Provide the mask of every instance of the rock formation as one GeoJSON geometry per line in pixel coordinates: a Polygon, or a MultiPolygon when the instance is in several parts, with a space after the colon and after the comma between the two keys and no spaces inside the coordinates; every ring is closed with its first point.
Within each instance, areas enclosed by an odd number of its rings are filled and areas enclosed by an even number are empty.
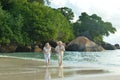
{"type": "Polygon", "coordinates": [[[66,50],[71,51],[103,51],[104,49],[104,48],[98,45],[94,42],[90,40],[86,37],[82,36],[78,37],[77,38],[73,40],[67,45],[66,50]]]}

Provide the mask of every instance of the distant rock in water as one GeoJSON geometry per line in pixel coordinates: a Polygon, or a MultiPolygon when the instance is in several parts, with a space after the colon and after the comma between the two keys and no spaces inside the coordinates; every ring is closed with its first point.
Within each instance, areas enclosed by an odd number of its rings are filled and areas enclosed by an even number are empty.
{"type": "Polygon", "coordinates": [[[66,50],[71,51],[103,51],[104,49],[104,48],[98,45],[94,42],[90,40],[86,37],[82,36],[78,37],[77,38],[73,40],[67,45],[66,50]]]}
{"type": "Polygon", "coordinates": [[[115,44],[115,47],[118,49],[120,49],[120,45],[119,44],[115,44]]]}
{"type": "Polygon", "coordinates": [[[107,50],[115,50],[117,48],[115,46],[109,43],[106,43],[102,44],[102,47],[107,50]]]}

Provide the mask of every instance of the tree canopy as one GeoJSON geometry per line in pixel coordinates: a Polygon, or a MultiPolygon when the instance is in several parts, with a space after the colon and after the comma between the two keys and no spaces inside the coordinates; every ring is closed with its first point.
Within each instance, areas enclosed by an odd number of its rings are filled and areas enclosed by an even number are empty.
{"type": "Polygon", "coordinates": [[[96,42],[98,42],[98,43],[103,41],[103,36],[109,36],[111,32],[112,33],[115,33],[116,29],[114,28],[110,22],[104,22],[101,17],[97,16],[96,14],[88,15],[88,14],[84,12],[85,13],[80,14],[82,15],[78,17],[80,18],[76,21],[78,22],[75,22],[73,27],[74,31],[74,33],[76,36],[83,35],[96,42]]]}
{"type": "Polygon", "coordinates": [[[110,22],[104,22],[102,19],[102,18],[95,14],[89,15],[86,12],[82,13],[78,20],[74,23],[71,23],[71,19],[72,21],[74,17],[74,14],[70,8],[64,7],[56,9],[54,9],[44,5],[44,1],[50,1],[48,0],[0,0],[0,44],[15,44],[28,45],[37,43],[41,43],[53,40],[61,40],[65,42],[67,42],[74,38],[74,36],[81,36],[79,35],[85,36],[92,40],[96,42],[102,42],[103,40],[103,36],[109,36],[111,32],[112,33],[115,33],[116,30],[110,22]]]}
{"type": "Polygon", "coordinates": [[[71,22],[73,20],[74,16],[74,14],[71,8],[65,7],[60,8],[56,9],[61,12],[66,18],[67,20],[71,22]]]}
{"type": "Polygon", "coordinates": [[[21,33],[21,30],[23,23],[22,24],[23,20],[23,17],[21,15],[17,15],[16,17],[13,16],[9,13],[3,10],[2,9],[0,5],[0,43],[3,44],[13,43],[14,41],[14,43],[18,42],[21,43],[25,41],[22,41],[21,35],[22,37],[21,33]]]}
{"type": "Polygon", "coordinates": [[[46,42],[52,40],[61,40],[66,42],[70,40],[74,36],[73,33],[72,27],[67,19],[58,11],[49,7],[48,7],[43,4],[38,3],[40,2],[33,1],[35,2],[30,2],[26,0],[12,0],[8,6],[7,4],[6,8],[1,2],[0,17],[4,17],[2,18],[0,18],[0,27],[1,31],[0,32],[1,36],[0,37],[0,44],[4,43],[3,42],[8,44],[13,43],[21,44],[24,45],[28,45],[30,44],[40,42],[38,43],[46,42]],[[4,22],[4,26],[3,24],[4,22]],[[2,28],[3,26],[3,30],[2,28]]]}

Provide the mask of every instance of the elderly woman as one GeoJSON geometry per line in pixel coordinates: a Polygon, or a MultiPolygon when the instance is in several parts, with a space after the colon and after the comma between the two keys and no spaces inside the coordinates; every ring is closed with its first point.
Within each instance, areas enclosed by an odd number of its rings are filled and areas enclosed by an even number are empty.
{"type": "Polygon", "coordinates": [[[51,47],[49,43],[46,43],[43,49],[43,51],[46,63],[46,66],[48,66],[50,62],[51,51],[51,47]]]}
{"type": "Polygon", "coordinates": [[[62,66],[62,62],[65,49],[64,45],[63,45],[62,41],[58,41],[57,44],[56,49],[55,47],[56,54],[57,52],[59,66],[62,66]]]}

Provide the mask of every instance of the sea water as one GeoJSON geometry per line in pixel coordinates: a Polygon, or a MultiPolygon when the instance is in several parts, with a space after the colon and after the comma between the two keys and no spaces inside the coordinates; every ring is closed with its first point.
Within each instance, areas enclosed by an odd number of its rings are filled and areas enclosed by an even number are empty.
{"type": "MultiPolygon", "coordinates": [[[[63,61],[63,65],[67,67],[82,67],[86,69],[92,68],[96,69],[95,68],[99,69],[97,68],[103,68],[107,70],[110,70],[114,72],[120,72],[120,68],[119,70],[120,64],[120,50],[105,50],[107,51],[97,52],[80,52],[66,51],[64,54],[63,61]]],[[[17,53],[1,53],[0,56],[5,57],[12,57],[24,59],[29,59],[39,61],[44,61],[44,55],[43,53],[27,52],[21,52],[17,53]]],[[[51,58],[51,65],[53,65],[53,66],[57,64],[58,59],[57,58],[56,53],[52,53],[51,58]]]]}

